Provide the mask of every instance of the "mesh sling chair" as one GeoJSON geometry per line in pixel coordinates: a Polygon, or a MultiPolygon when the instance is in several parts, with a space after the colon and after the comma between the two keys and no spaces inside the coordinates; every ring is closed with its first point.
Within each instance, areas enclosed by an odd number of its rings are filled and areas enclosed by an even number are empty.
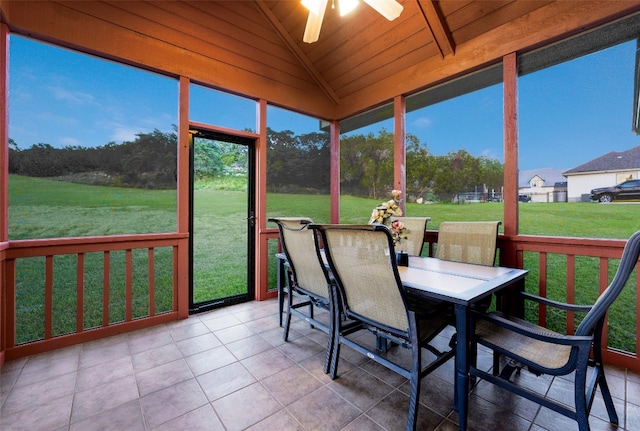
{"type": "Polygon", "coordinates": [[[627,242],[615,276],[607,288],[601,294],[593,306],[584,306],[561,303],[522,292],[524,299],[567,311],[587,312],[574,335],[563,335],[514,317],[505,315],[499,312],[485,313],[472,312],[472,330],[475,322],[474,342],[493,350],[493,373],[484,372],[472,366],[471,374],[553,410],[577,421],[580,431],[589,430],[588,418],[598,385],[599,386],[608,412],[610,422],[617,425],[618,419],[604,373],[602,354],[602,336],[608,308],[616,299],[625,285],[638,260],[640,251],[640,231],[637,231],[627,242]],[[574,373],[574,405],[569,407],[519,384],[517,377],[512,381],[513,370],[508,363],[505,367],[507,372],[499,370],[500,360],[499,355],[518,363],[518,372],[523,367],[536,374],[559,376],[574,373]],[[588,367],[592,367],[591,377],[587,385],[588,367]]]}
{"type": "Polygon", "coordinates": [[[455,354],[452,350],[442,353],[432,348],[428,350],[440,354],[422,370],[421,365],[422,356],[421,349],[445,328],[451,319],[440,311],[445,309],[440,304],[421,310],[409,308],[397,268],[392,237],[388,229],[380,225],[311,225],[320,232],[329,268],[324,274],[332,273],[335,280],[334,300],[346,316],[362,323],[363,327],[377,335],[381,335],[411,350],[411,363],[408,367],[383,356],[361,339],[361,334],[351,337],[346,333],[334,335],[335,344],[331,361],[331,378],[336,378],[341,345],[344,344],[410,380],[409,410],[406,430],[415,430],[416,425],[420,380],[455,354]]]}
{"type": "MultiPolygon", "coordinates": [[[[438,232],[438,239],[435,257],[440,259],[491,266],[495,264],[497,244],[498,229],[501,223],[500,221],[487,221],[471,222],[441,222],[438,232]]],[[[474,305],[475,309],[487,310],[491,304],[491,295],[474,305]]]]}
{"type": "Polygon", "coordinates": [[[441,222],[438,232],[438,239],[435,257],[440,259],[485,265],[494,265],[496,256],[496,243],[500,221],[492,221],[486,222],[441,222]]]}
{"type": "MultiPolygon", "coordinates": [[[[318,237],[316,233],[308,227],[312,220],[308,218],[272,218],[268,220],[275,222],[278,226],[283,251],[286,257],[286,264],[288,268],[287,308],[283,335],[283,339],[287,342],[292,315],[296,315],[329,335],[324,364],[324,373],[329,372],[329,363],[334,342],[332,338],[334,334],[332,316],[334,312],[330,298],[330,281],[328,282],[323,269],[324,265],[318,250],[317,243],[318,237]],[[314,306],[329,311],[329,318],[326,322],[314,318],[314,306]],[[308,307],[308,313],[303,312],[301,308],[308,307]],[[294,303],[294,298],[301,300],[294,303]]],[[[338,318],[338,324],[340,331],[355,325],[351,322],[344,322],[338,318]]]]}
{"type": "Polygon", "coordinates": [[[422,253],[424,242],[424,237],[427,223],[430,221],[430,217],[395,217],[391,220],[393,221],[397,220],[402,222],[407,230],[407,239],[402,241],[395,247],[396,251],[403,251],[409,254],[409,255],[420,256],[422,253]]]}

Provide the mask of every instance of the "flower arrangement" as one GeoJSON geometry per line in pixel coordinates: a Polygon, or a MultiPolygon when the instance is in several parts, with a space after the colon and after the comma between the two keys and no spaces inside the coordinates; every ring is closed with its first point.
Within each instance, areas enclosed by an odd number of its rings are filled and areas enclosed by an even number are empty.
{"type": "Polygon", "coordinates": [[[391,232],[395,246],[396,245],[400,244],[403,239],[407,240],[407,230],[405,227],[403,222],[396,220],[392,221],[392,217],[398,217],[403,215],[402,211],[399,205],[401,202],[401,191],[397,190],[392,190],[392,199],[377,206],[373,210],[368,224],[381,224],[387,226],[391,232]]]}

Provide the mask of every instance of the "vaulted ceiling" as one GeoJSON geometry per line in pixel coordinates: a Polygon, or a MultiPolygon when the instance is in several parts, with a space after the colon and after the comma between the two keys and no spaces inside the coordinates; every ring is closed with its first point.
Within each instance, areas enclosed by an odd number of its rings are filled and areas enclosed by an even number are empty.
{"type": "Polygon", "coordinates": [[[455,56],[457,47],[493,29],[523,16],[552,2],[548,0],[532,1],[457,1],[399,0],[404,8],[399,18],[390,22],[364,3],[349,15],[341,18],[336,10],[327,9],[319,41],[311,44],[302,42],[307,10],[296,2],[257,0],[256,4],[271,23],[288,48],[332,101],[337,103],[355,93],[428,59],[442,59],[455,56]]]}
{"type": "Polygon", "coordinates": [[[179,0],[169,1],[59,1],[0,0],[1,18],[12,31],[164,73],[257,99],[326,119],[342,119],[388,102],[398,95],[406,95],[499,62],[505,54],[525,52],[640,11],[640,1],[538,0],[397,0],[405,7],[399,18],[390,22],[363,2],[348,16],[340,17],[329,3],[318,41],[309,45],[302,41],[308,11],[297,1],[248,0],[244,1],[179,0]]]}

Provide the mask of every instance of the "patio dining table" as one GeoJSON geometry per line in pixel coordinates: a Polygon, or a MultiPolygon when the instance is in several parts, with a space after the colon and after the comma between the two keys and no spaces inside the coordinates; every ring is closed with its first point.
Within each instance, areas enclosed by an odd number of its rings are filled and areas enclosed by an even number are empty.
{"type": "Polygon", "coordinates": [[[468,342],[470,338],[469,318],[472,305],[490,295],[522,281],[528,272],[527,270],[495,266],[488,266],[449,261],[426,257],[409,256],[409,263],[407,267],[398,267],[399,274],[403,285],[413,297],[432,301],[437,300],[447,301],[454,305],[455,312],[457,337],[455,363],[454,407],[458,414],[460,430],[466,430],[467,424],[469,380],[469,371],[468,342]]]}
{"type": "MultiPolygon", "coordinates": [[[[450,261],[429,257],[409,256],[408,266],[398,266],[398,271],[403,285],[411,296],[418,300],[423,299],[429,301],[437,300],[449,302],[454,306],[457,337],[455,363],[454,407],[458,414],[460,431],[467,430],[467,422],[469,381],[469,351],[468,346],[471,335],[469,325],[470,312],[473,305],[485,298],[510,286],[514,286],[523,281],[528,271],[523,269],[481,265],[450,261]]],[[[286,283],[285,273],[286,257],[283,253],[278,253],[278,285],[279,301],[282,305],[283,289],[286,283]]]]}

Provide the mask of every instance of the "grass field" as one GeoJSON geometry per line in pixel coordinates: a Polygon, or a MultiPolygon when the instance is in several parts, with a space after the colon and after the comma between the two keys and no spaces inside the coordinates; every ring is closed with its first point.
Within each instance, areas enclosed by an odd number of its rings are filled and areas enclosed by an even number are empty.
{"type": "MultiPolygon", "coordinates": [[[[82,185],[39,179],[10,176],[9,221],[9,235],[12,240],[24,239],[175,231],[176,200],[175,191],[134,190],[82,185]]],[[[555,203],[520,203],[519,208],[520,230],[522,234],[626,239],[640,227],[639,204],[555,203]]],[[[246,216],[245,193],[203,187],[196,190],[196,199],[204,205],[197,213],[204,218],[195,220],[196,235],[204,240],[204,267],[194,269],[194,278],[217,276],[211,285],[224,285],[237,257],[242,255],[246,241],[241,235],[246,216]],[[224,246],[206,242],[220,236],[224,238],[224,246]]],[[[18,268],[18,322],[19,340],[26,341],[42,338],[42,262],[24,258],[18,268]]],[[[407,216],[431,216],[428,229],[436,230],[441,222],[447,220],[503,220],[503,203],[420,205],[407,202],[407,216]]],[[[267,216],[309,216],[318,222],[328,222],[330,212],[328,195],[313,195],[267,194],[267,216]]],[[[610,319],[610,345],[629,351],[635,351],[635,290],[631,284],[612,308],[610,319]]],[[[87,258],[86,267],[87,277],[95,283],[95,297],[85,294],[86,328],[100,322],[102,264],[100,259],[87,258]]],[[[597,260],[579,257],[576,261],[578,302],[592,302],[597,295],[597,260]]],[[[54,306],[72,316],[75,305],[75,271],[61,269],[73,263],[62,263],[56,277],[54,306]]],[[[380,200],[342,196],[341,201],[341,223],[366,223],[373,208],[380,200]]],[[[549,297],[564,300],[566,257],[549,255],[549,297]]],[[[112,266],[113,292],[112,316],[115,320],[121,315],[120,304],[123,268],[115,262],[112,266]]],[[[538,281],[537,255],[525,255],[525,267],[531,271],[527,279],[527,289],[534,289],[538,281]]],[[[161,309],[171,303],[170,290],[160,288],[155,305],[161,309]]],[[[74,331],[73,321],[56,321],[56,334],[74,331]]],[[[562,327],[562,314],[550,317],[550,326],[562,327]]],[[[147,299],[140,299],[136,313],[143,315],[147,299]]],[[[145,297],[144,280],[137,280],[141,298],[145,297]]],[[[611,262],[610,274],[614,273],[618,262],[611,262]]],[[[145,257],[141,255],[139,265],[144,265],[145,257]]]]}

